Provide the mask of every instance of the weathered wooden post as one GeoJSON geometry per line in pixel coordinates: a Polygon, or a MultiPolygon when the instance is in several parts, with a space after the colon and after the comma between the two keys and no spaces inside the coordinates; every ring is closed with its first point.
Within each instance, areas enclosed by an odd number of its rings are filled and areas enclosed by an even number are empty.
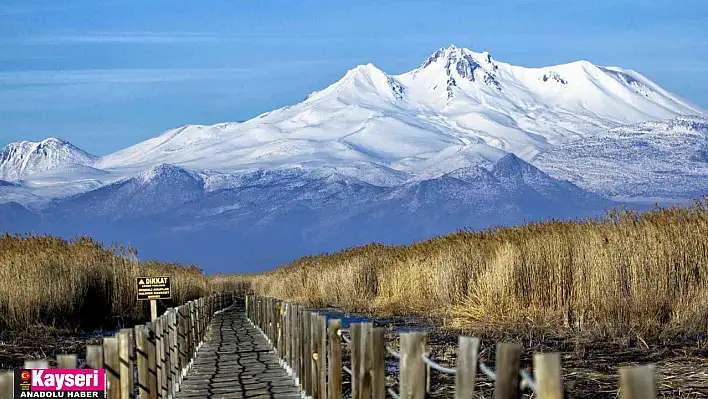
{"type": "Polygon", "coordinates": [[[278,325],[278,352],[280,360],[284,360],[286,352],[285,338],[285,326],[283,322],[284,318],[285,308],[285,302],[281,301],[278,301],[277,311],[278,311],[277,317],[278,325]]]}
{"type": "Polygon", "coordinates": [[[179,362],[178,360],[179,368],[178,379],[182,380],[181,379],[183,370],[186,368],[188,360],[187,337],[187,326],[186,311],[183,305],[177,308],[177,315],[178,321],[177,325],[178,331],[178,352],[179,362]]]}
{"type": "Polygon", "coordinates": [[[303,310],[299,304],[294,309],[293,319],[294,329],[297,331],[294,337],[293,366],[294,372],[296,379],[299,383],[300,387],[303,387],[302,370],[302,333],[303,335],[302,326],[302,319],[301,315],[303,310]]]}
{"type": "Polygon", "coordinates": [[[561,367],[561,360],[560,353],[539,353],[534,355],[533,361],[534,365],[534,373],[537,389],[537,394],[539,399],[563,399],[563,391],[561,367]]]}
{"type": "Polygon", "coordinates": [[[422,356],[425,352],[425,333],[421,332],[408,332],[400,334],[401,359],[400,360],[400,398],[413,399],[424,399],[426,394],[425,390],[426,372],[425,363],[422,356]]]}
{"type": "Polygon", "coordinates": [[[351,357],[351,383],[352,399],[358,399],[362,398],[360,382],[360,367],[362,355],[361,350],[362,323],[352,323],[350,326],[350,338],[349,349],[351,357]]]}
{"type": "Polygon", "coordinates": [[[120,370],[119,341],[117,337],[108,337],[103,339],[103,346],[104,368],[106,371],[106,375],[108,399],[121,399],[120,370]]]}
{"type": "Polygon", "coordinates": [[[5,398],[13,398],[14,394],[14,375],[13,371],[0,371],[0,397],[5,398]]]}
{"type": "Polygon", "coordinates": [[[314,321],[316,322],[315,326],[317,342],[316,343],[316,353],[317,355],[314,360],[317,365],[317,376],[315,385],[318,385],[319,398],[323,399],[326,398],[327,392],[327,354],[326,350],[327,342],[327,332],[326,315],[322,314],[315,315],[314,321]]]}
{"type": "Polygon", "coordinates": [[[312,399],[322,399],[319,383],[319,355],[318,351],[319,347],[319,341],[318,314],[313,311],[310,315],[310,364],[312,380],[312,399]]]}
{"type": "Polygon", "coordinates": [[[24,363],[24,368],[31,369],[48,369],[50,368],[49,363],[47,360],[42,359],[40,360],[26,360],[24,363]]]}
{"type": "Polygon", "coordinates": [[[460,336],[458,340],[458,349],[456,370],[455,379],[455,399],[473,399],[475,390],[477,370],[478,360],[478,352],[480,342],[478,338],[460,336]]]}
{"type": "Polygon", "coordinates": [[[95,369],[104,369],[103,351],[103,347],[100,345],[87,345],[86,350],[86,364],[88,368],[95,369]]]}
{"type": "Polygon", "coordinates": [[[289,366],[290,346],[290,333],[291,333],[289,320],[289,316],[291,308],[291,303],[283,302],[283,310],[282,314],[281,321],[283,328],[283,354],[281,358],[286,365],[289,366]]]}
{"type": "Polygon", "coordinates": [[[329,340],[328,349],[328,386],[327,399],[342,399],[342,359],[341,336],[342,321],[339,319],[330,319],[328,325],[328,336],[329,340]]]}
{"type": "Polygon", "coordinates": [[[311,317],[312,319],[311,312],[307,311],[303,311],[303,336],[304,342],[303,355],[304,367],[303,371],[305,395],[311,397],[313,394],[312,354],[312,335],[311,324],[312,326],[311,317]]]}
{"type": "Polygon", "coordinates": [[[620,399],[656,399],[655,367],[652,365],[623,367],[619,369],[620,377],[620,399]]]}
{"type": "Polygon", "coordinates": [[[372,398],[375,399],[386,399],[386,393],[385,358],[385,328],[377,327],[371,330],[371,341],[370,345],[372,353],[371,360],[371,368],[372,398]]]}
{"type": "Polygon", "coordinates": [[[148,337],[147,335],[147,342],[148,366],[148,381],[150,392],[149,399],[157,399],[159,394],[159,389],[157,377],[157,347],[155,326],[153,322],[149,322],[145,324],[148,337]]]}
{"type": "Polygon", "coordinates": [[[134,382],[133,378],[134,374],[133,343],[133,330],[128,328],[119,330],[118,337],[120,364],[120,382],[122,399],[132,399],[134,395],[133,391],[134,387],[134,382]]]}
{"type": "Polygon", "coordinates": [[[165,357],[164,350],[165,346],[164,339],[164,322],[165,318],[164,315],[157,319],[154,325],[155,333],[155,349],[156,377],[157,391],[160,398],[164,397],[166,393],[165,357]]]}
{"type": "Polygon", "coordinates": [[[516,343],[497,343],[496,364],[496,377],[494,395],[494,399],[517,399],[519,395],[520,383],[520,361],[522,349],[521,345],[516,343]]]}
{"type": "Polygon", "coordinates": [[[149,387],[148,352],[148,333],[147,328],[143,325],[139,325],[135,327],[136,355],[137,359],[136,363],[137,367],[138,387],[139,398],[149,398],[151,393],[149,387]]]}
{"type": "Polygon", "coordinates": [[[190,337],[190,361],[195,357],[196,353],[196,349],[198,342],[196,323],[196,301],[190,301],[188,309],[190,313],[189,325],[190,337]]]}
{"type": "MultiPolygon", "coordinates": [[[[361,328],[359,341],[359,352],[360,358],[356,373],[357,373],[358,397],[363,399],[372,397],[372,381],[373,359],[373,343],[372,339],[373,329],[373,323],[369,322],[361,323],[361,328]]],[[[356,371],[352,370],[353,374],[356,371]]]]}
{"type": "Polygon", "coordinates": [[[172,309],[169,316],[170,334],[170,379],[169,394],[174,394],[180,376],[178,332],[179,332],[178,323],[178,314],[177,309],[172,309]]]}
{"type": "Polygon", "coordinates": [[[56,356],[57,364],[57,369],[77,369],[77,356],[74,354],[62,354],[56,356]]]}

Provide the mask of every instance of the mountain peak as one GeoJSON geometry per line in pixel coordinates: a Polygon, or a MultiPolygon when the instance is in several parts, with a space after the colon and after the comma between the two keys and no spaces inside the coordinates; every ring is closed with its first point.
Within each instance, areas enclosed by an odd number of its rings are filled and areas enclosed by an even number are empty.
{"type": "Polygon", "coordinates": [[[501,180],[517,179],[530,172],[537,172],[538,170],[533,166],[512,153],[508,153],[498,160],[492,167],[491,172],[493,175],[501,180]]]}
{"type": "Polygon", "coordinates": [[[161,163],[154,166],[140,175],[140,176],[145,182],[165,179],[163,180],[178,179],[199,179],[194,173],[185,168],[175,165],[167,163],[161,163]]]}
{"type": "Polygon", "coordinates": [[[371,63],[359,65],[349,70],[340,80],[321,91],[310,94],[306,100],[315,100],[325,98],[335,94],[341,100],[355,102],[372,95],[377,96],[383,96],[391,99],[398,100],[402,99],[405,94],[405,89],[395,78],[390,76],[371,63]]]}
{"type": "Polygon", "coordinates": [[[447,64],[449,63],[464,62],[470,63],[473,62],[482,64],[485,63],[492,64],[492,58],[488,51],[478,53],[466,48],[451,45],[446,48],[440,48],[428,57],[421,65],[419,69],[423,69],[436,62],[443,61],[447,64]]]}
{"type": "MultiPolygon", "coordinates": [[[[422,79],[443,79],[448,101],[452,99],[461,82],[466,81],[483,83],[498,93],[502,88],[497,77],[498,65],[492,59],[488,52],[478,53],[471,50],[450,45],[446,48],[440,48],[426,59],[412,74],[415,79],[418,75],[427,76],[422,79]]],[[[439,82],[436,87],[441,87],[439,82]]]]}
{"type": "Polygon", "coordinates": [[[38,142],[24,141],[10,143],[0,151],[0,179],[11,180],[18,180],[33,174],[75,165],[92,166],[99,158],[82,150],[67,141],[57,138],[48,138],[38,142]]]}

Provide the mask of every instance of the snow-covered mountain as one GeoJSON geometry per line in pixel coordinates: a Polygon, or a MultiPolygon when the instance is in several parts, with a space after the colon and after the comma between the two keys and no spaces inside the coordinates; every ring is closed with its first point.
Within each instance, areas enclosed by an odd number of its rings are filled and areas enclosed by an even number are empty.
{"type": "Polygon", "coordinates": [[[616,128],[598,133],[591,137],[562,144],[534,159],[533,163],[557,178],[570,181],[588,190],[619,200],[680,201],[692,198],[698,199],[708,194],[708,117],[677,117],[665,121],[640,123],[616,128]]]}
{"type": "Polygon", "coordinates": [[[415,70],[390,76],[371,64],[356,66],[335,83],[311,94],[303,101],[241,122],[183,126],[104,157],[96,158],[63,141],[48,139],[41,143],[13,143],[0,152],[0,179],[11,181],[0,187],[0,202],[14,217],[0,220],[1,228],[18,232],[31,227],[61,235],[92,234],[101,239],[132,243],[149,256],[213,266],[237,263],[263,269],[302,255],[375,241],[401,244],[466,227],[480,228],[546,218],[596,215],[616,203],[597,194],[618,198],[690,199],[708,191],[705,176],[705,111],[673,95],[636,72],[616,67],[600,67],[585,61],[539,68],[524,68],[495,60],[490,55],[452,46],[436,51],[415,70]],[[16,204],[31,205],[32,212],[19,211],[16,204]]]}
{"type": "Polygon", "coordinates": [[[66,141],[55,138],[49,138],[39,142],[26,141],[11,143],[0,150],[0,179],[11,181],[19,180],[29,176],[44,172],[75,167],[91,167],[98,158],[78,148],[66,141]]]}
{"type": "Polygon", "coordinates": [[[242,123],[224,123],[211,126],[192,125],[170,130],[159,136],[102,158],[96,165],[104,169],[142,171],[161,163],[180,165],[188,168],[234,171],[290,165],[318,168],[325,165],[350,169],[346,173],[374,183],[400,183],[400,172],[416,175],[440,175],[465,166],[488,165],[510,152],[526,160],[555,145],[624,124],[663,119],[686,114],[703,114],[702,110],[671,94],[637,73],[619,68],[599,67],[583,61],[543,68],[524,68],[496,61],[487,53],[477,53],[453,46],[436,52],[417,69],[400,75],[388,75],[371,64],[361,65],[351,70],[339,81],[311,95],[301,103],[266,113],[242,123]]]}

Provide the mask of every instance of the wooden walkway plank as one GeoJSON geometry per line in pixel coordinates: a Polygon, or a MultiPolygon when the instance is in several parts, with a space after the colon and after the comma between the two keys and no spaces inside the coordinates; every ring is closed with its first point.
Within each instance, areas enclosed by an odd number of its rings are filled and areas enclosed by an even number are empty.
{"type": "Polygon", "coordinates": [[[193,362],[192,366],[180,385],[180,390],[174,399],[274,398],[290,399],[301,398],[300,391],[293,379],[279,364],[279,357],[272,349],[262,334],[250,323],[245,314],[245,304],[238,300],[233,306],[214,316],[211,327],[211,340],[203,344],[193,362]]]}

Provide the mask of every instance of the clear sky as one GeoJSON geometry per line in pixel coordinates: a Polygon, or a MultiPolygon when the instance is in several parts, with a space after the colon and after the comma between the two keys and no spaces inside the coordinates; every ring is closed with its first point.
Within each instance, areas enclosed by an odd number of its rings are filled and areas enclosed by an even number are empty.
{"type": "Polygon", "coordinates": [[[708,110],[708,0],[666,0],[526,1],[522,0],[472,1],[342,1],[132,0],[118,1],[86,0],[2,0],[0,7],[0,147],[12,141],[60,137],[100,156],[186,124],[207,124],[248,119],[266,111],[301,101],[310,92],[327,87],[355,65],[371,62],[388,73],[398,74],[415,68],[436,49],[452,44],[480,52],[487,50],[497,60],[523,66],[543,66],[584,59],[596,64],[634,69],[671,91],[708,110]]]}

